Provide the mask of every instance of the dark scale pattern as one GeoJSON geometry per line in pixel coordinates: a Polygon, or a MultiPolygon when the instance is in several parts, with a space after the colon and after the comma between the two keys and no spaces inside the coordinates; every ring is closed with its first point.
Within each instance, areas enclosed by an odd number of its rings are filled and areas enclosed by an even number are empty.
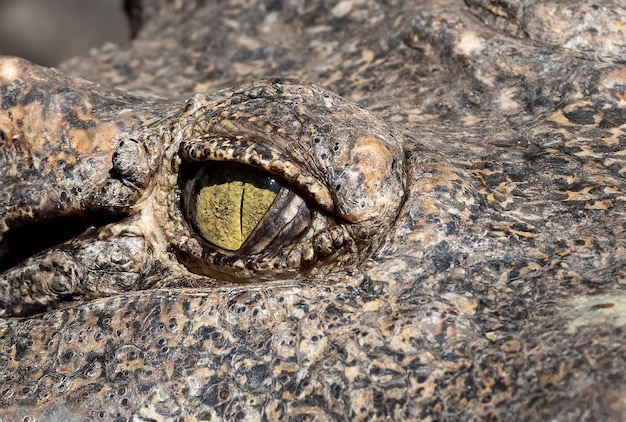
{"type": "Polygon", "coordinates": [[[106,45],[90,56],[63,63],[63,73],[11,58],[0,59],[0,420],[570,420],[624,420],[626,416],[626,180],[626,69],[625,9],[620,1],[478,0],[456,1],[268,1],[134,0],[127,3],[137,37],[127,46],[106,45]],[[311,226],[298,239],[281,239],[250,254],[225,253],[202,242],[180,212],[182,175],[207,160],[237,161],[258,168],[301,195],[312,216],[311,226]],[[42,229],[63,223],[75,227],[64,236],[42,229]],[[18,246],[17,237],[27,237],[32,246],[18,246]]]}

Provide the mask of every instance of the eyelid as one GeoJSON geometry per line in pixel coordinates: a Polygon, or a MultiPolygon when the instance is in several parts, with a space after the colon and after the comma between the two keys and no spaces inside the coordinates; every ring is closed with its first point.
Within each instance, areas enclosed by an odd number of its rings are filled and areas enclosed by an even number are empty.
{"type": "Polygon", "coordinates": [[[181,157],[189,161],[201,162],[206,161],[230,161],[249,165],[279,177],[294,187],[300,192],[314,201],[317,206],[330,213],[335,213],[335,206],[330,192],[326,186],[321,183],[306,170],[292,160],[288,159],[285,155],[261,146],[256,143],[243,138],[215,136],[206,135],[190,140],[181,141],[179,152],[181,157]]]}
{"type": "Polygon", "coordinates": [[[282,188],[273,204],[242,247],[241,253],[248,255],[258,254],[267,248],[274,244],[280,245],[298,237],[308,228],[311,222],[312,216],[310,211],[301,197],[286,188],[282,188]],[[272,237],[270,234],[270,230],[276,232],[272,237]]]}

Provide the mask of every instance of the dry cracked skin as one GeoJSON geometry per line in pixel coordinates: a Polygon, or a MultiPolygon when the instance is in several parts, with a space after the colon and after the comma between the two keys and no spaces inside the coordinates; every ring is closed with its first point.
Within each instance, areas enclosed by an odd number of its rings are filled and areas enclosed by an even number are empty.
{"type": "Polygon", "coordinates": [[[621,1],[476,0],[458,1],[182,1],[127,1],[136,37],[128,46],[104,46],[88,57],[72,59],[54,71],[11,57],[0,58],[0,237],[0,411],[3,420],[517,420],[622,420],[626,414],[626,179],[626,12],[621,1]]]}

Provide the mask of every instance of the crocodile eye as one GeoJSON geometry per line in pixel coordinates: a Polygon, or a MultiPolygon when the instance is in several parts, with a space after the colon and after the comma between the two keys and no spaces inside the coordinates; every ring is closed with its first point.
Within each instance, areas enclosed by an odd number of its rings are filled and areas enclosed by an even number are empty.
{"type": "Polygon", "coordinates": [[[198,235],[211,244],[226,251],[238,251],[244,247],[245,252],[257,251],[271,243],[289,235],[297,236],[310,221],[310,215],[304,201],[300,197],[281,185],[273,178],[247,165],[215,161],[208,161],[196,166],[191,177],[185,184],[183,198],[183,211],[188,222],[198,235]]]}
{"type": "Polygon", "coordinates": [[[179,159],[174,161],[177,177],[178,207],[169,209],[178,228],[172,231],[180,234],[170,238],[181,262],[192,272],[230,281],[269,280],[315,271],[315,263],[323,263],[328,267],[345,264],[356,256],[356,245],[349,224],[344,224],[329,210],[326,189],[303,168],[270,150],[262,150],[254,143],[245,140],[205,137],[180,142],[179,159]],[[270,158],[269,162],[259,162],[250,151],[251,147],[261,152],[270,158]]]}
{"type": "Polygon", "coordinates": [[[162,135],[166,144],[172,144],[165,152],[163,164],[166,169],[151,200],[163,206],[154,207],[152,201],[146,201],[147,215],[153,215],[168,246],[165,252],[192,273],[211,277],[217,282],[253,282],[314,277],[354,264],[372,254],[397,215],[405,196],[402,138],[375,117],[353,105],[317,87],[290,80],[276,79],[246,84],[239,89],[219,92],[209,95],[198,94],[188,101],[182,115],[162,135]]]}
{"type": "Polygon", "coordinates": [[[240,165],[228,165],[218,162],[201,167],[195,176],[188,184],[189,200],[185,205],[188,218],[197,232],[207,241],[221,248],[232,251],[238,250],[256,227],[273,203],[281,187],[275,180],[269,177],[257,174],[240,165]]]}

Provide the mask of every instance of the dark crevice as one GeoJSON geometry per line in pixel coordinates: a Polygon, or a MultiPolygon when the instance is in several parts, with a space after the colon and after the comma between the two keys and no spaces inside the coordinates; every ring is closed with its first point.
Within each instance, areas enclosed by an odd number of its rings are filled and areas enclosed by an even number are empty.
{"type": "Polygon", "coordinates": [[[87,220],[74,217],[70,218],[68,217],[34,223],[24,226],[12,229],[4,235],[3,243],[0,250],[5,252],[0,258],[0,273],[18,264],[26,259],[50,248],[64,243],[95,227],[105,225],[120,220],[124,216],[118,216],[115,218],[108,216],[87,220]]]}
{"type": "Polygon", "coordinates": [[[130,27],[130,32],[131,40],[135,38],[139,32],[143,24],[143,9],[141,0],[124,0],[123,4],[124,10],[126,14],[129,21],[130,27]]]}

